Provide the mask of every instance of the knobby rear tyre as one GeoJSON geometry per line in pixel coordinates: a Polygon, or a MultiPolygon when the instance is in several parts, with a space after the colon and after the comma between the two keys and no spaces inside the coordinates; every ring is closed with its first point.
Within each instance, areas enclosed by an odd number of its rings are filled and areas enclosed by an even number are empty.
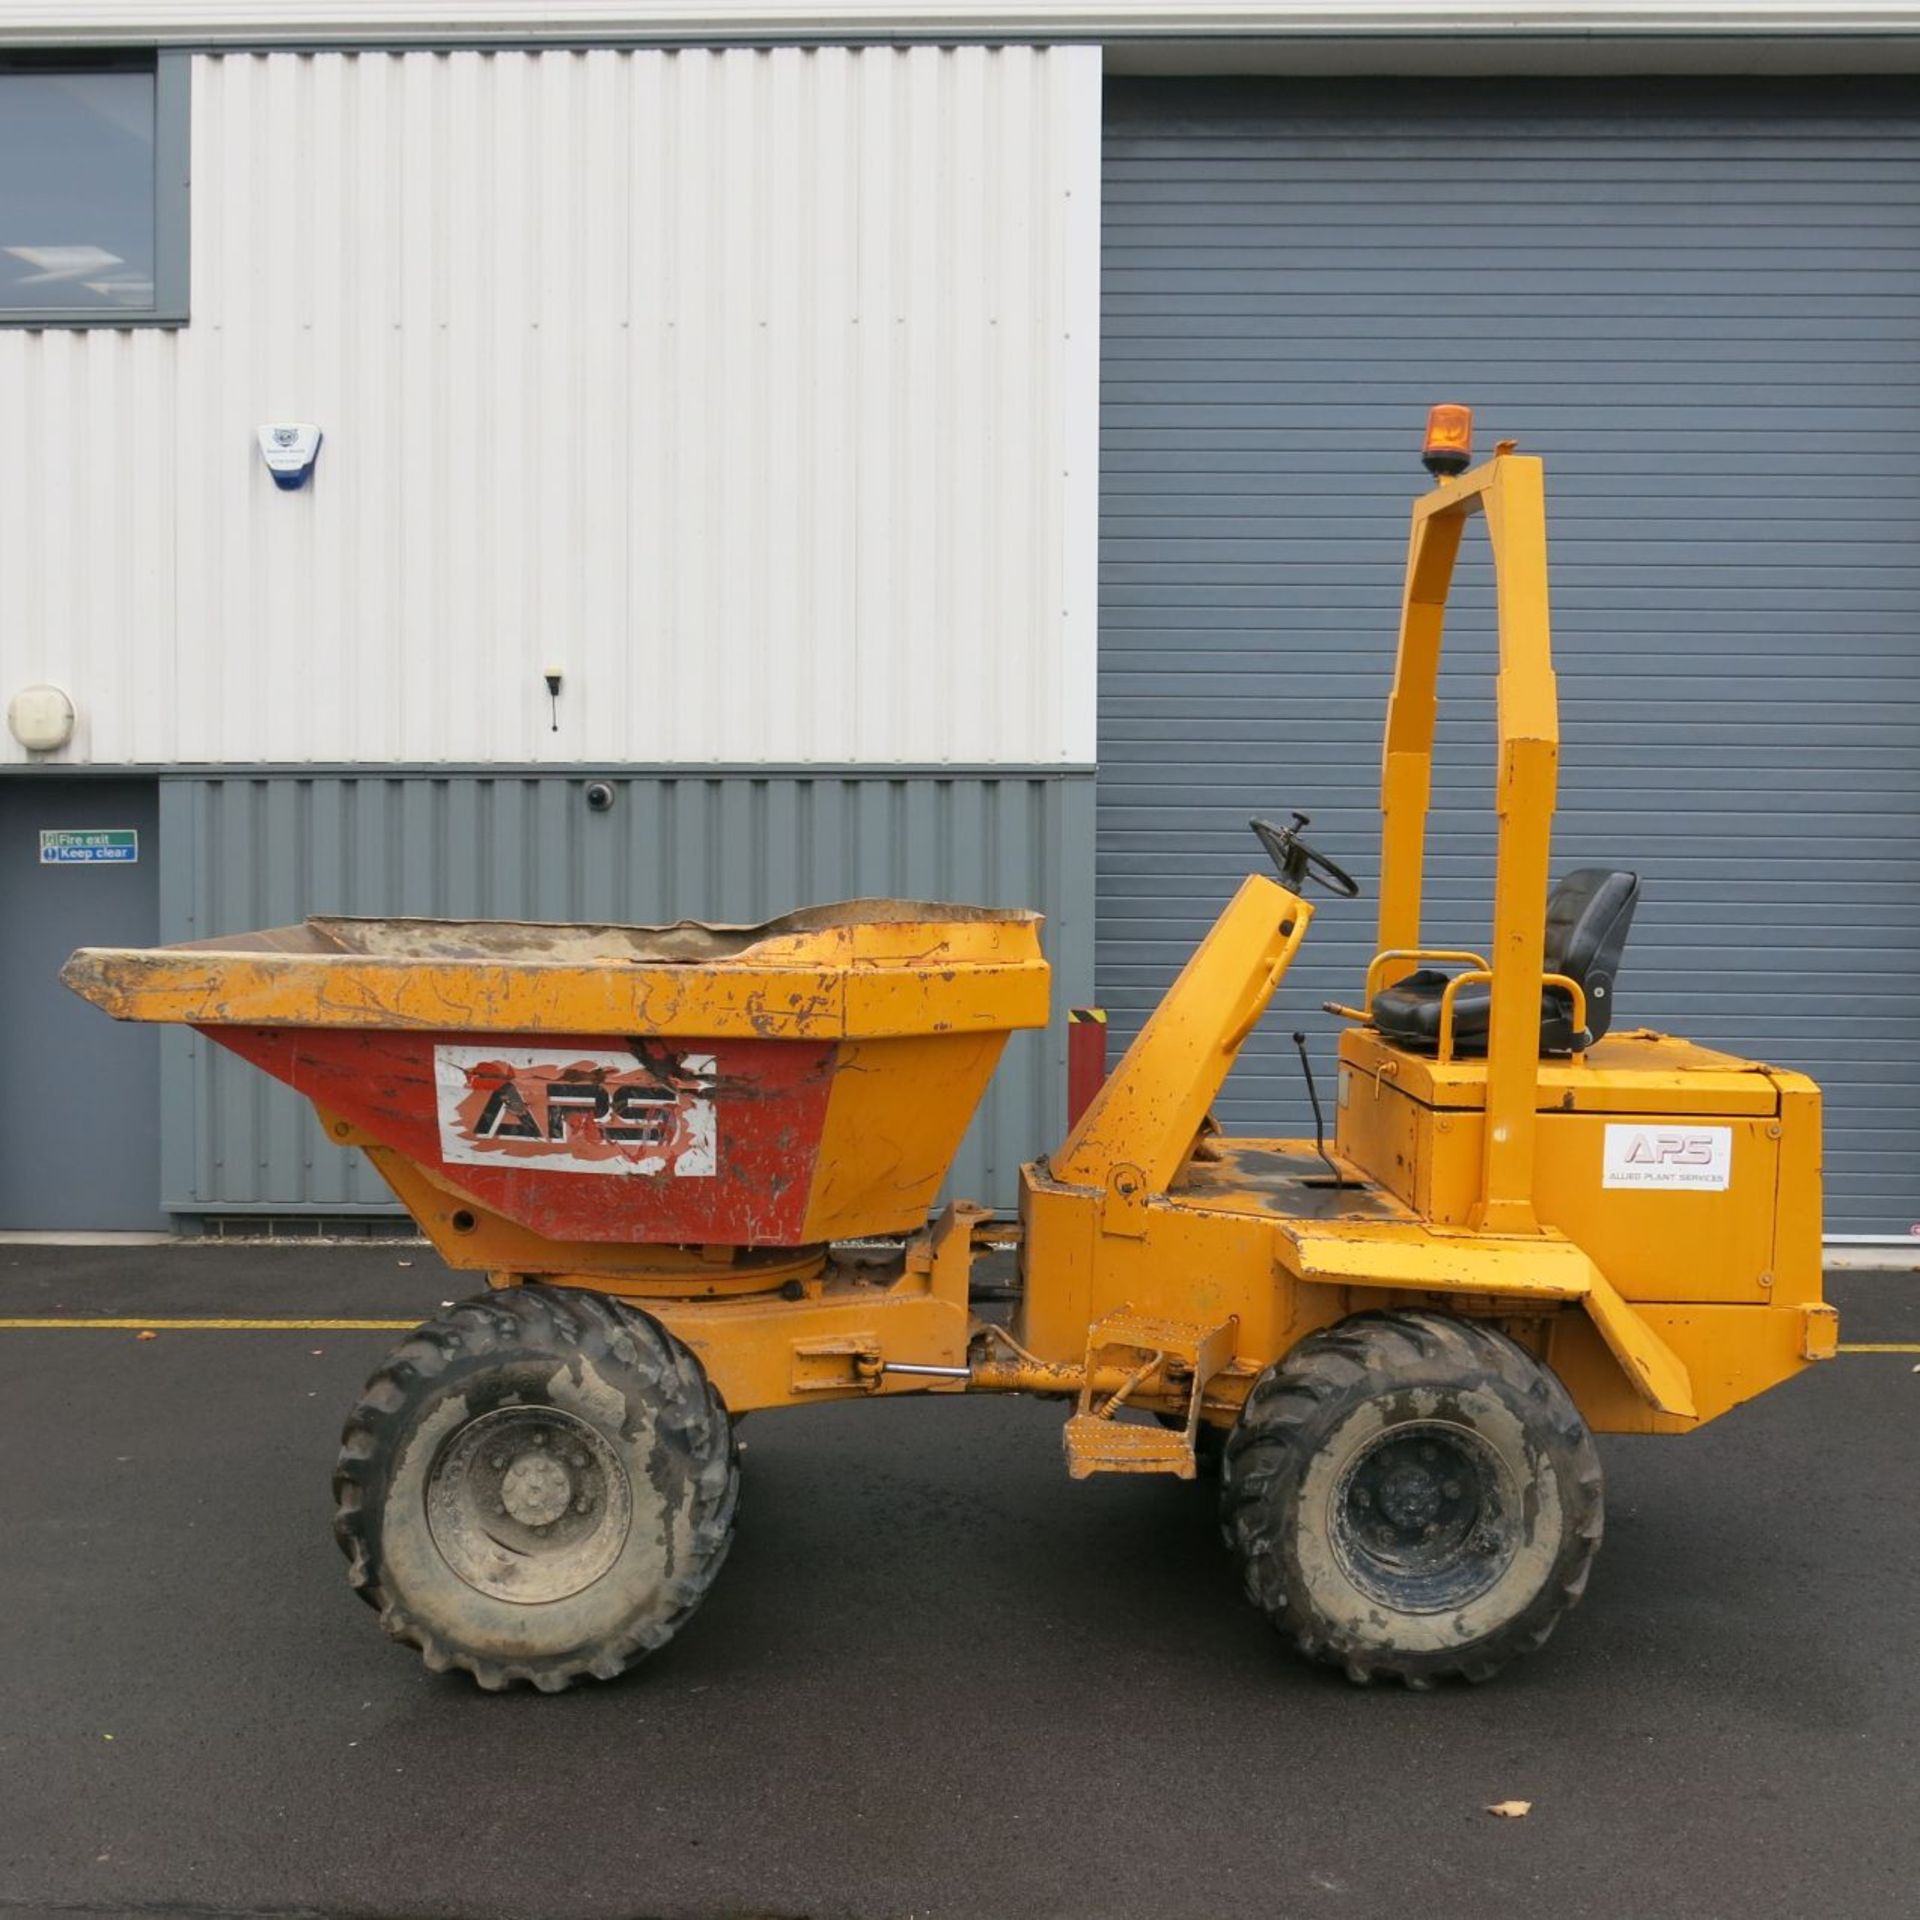
{"type": "Polygon", "coordinates": [[[1222,1498],[1223,1530],[1240,1563],[1248,1597],[1308,1659],[1341,1667],[1356,1683],[1391,1677],[1418,1687],[1449,1676],[1484,1681],[1517,1655],[1540,1647],[1583,1592],[1603,1528],[1602,1475],[1592,1436],[1557,1376],[1492,1326],[1426,1310],[1362,1314],[1309,1337],[1266,1371],[1251,1392],[1226,1448],[1222,1498]]]}

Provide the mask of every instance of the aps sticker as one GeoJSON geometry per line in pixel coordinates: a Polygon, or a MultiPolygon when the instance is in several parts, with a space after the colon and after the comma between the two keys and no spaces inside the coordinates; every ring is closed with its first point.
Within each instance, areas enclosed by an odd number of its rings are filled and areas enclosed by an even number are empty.
{"type": "Polygon", "coordinates": [[[583,1173],[712,1177],[716,1172],[715,1057],[709,1054],[611,1052],[494,1047],[467,1044],[434,1047],[436,1103],[441,1152],[448,1163],[583,1173]]]}
{"type": "Polygon", "coordinates": [[[1725,1126],[1682,1126],[1654,1123],[1609,1123],[1604,1130],[1603,1189],[1725,1191],[1731,1183],[1732,1128],[1725,1126]]]}

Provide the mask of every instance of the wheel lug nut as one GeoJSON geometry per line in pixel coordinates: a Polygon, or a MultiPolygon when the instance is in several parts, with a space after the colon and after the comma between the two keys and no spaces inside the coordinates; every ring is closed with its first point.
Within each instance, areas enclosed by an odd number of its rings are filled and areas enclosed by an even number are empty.
{"type": "Polygon", "coordinates": [[[585,1467],[587,1463],[587,1455],[581,1451],[575,1451],[570,1456],[571,1464],[577,1468],[585,1467]]]}
{"type": "Polygon", "coordinates": [[[546,1432],[542,1431],[533,1434],[533,1441],[536,1446],[544,1447],[548,1445],[550,1436],[546,1432]]]}
{"type": "Polygon", "coordinates": [[[496,1454],[492,1456],[489,1463],[492,1469],[497,1472],[503,1472],[508,1464],[505,1456],[496,1454]]]}
{"type": "Polygon", "coordinates": [[[585,1514],[589,1509],[591,1504],[588,1498],[582,1494],[574,1503],[574,1510],[578,1513],[585,1514]]]}
{"type": "Polygon", "coordinates": [[[1456,1499],[1460,1497],[1461,1489],[1459,1482],[1449,1480],[1443,1484],[1443,1494],[1449,1499],[1456,1499]]]}

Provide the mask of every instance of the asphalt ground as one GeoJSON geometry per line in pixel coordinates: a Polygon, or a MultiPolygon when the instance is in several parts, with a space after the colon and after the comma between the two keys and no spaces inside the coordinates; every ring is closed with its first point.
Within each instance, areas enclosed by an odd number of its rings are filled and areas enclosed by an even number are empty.
{"type": "MultiPolygon", "coordinates": [[[[714,1595],[673,1645],[618,1683],[551,1698],[428,1675],[350,1594],[329,1531],[328,1477],[341,1416],[393,1333],[171,1330],[169,1317],[412,1317],[465,1290],[424,1248],[54,1250],[0,1245],[0,1317],[146,1317],[160,1332],[0,1329],[0,1913],[177,1915],[926,1916],[1914,1916],[1920,1902],[1920,1352],[1849,1355],[1686,1439],[1607,1440],[1608,1536],[1585,1602],[1547,1649],[1482,1689],[1364,1690],[1297,1663],[1242,1599],[1203,1490],[1152,1480],[1067,1481],[1053,1407],[993,1398],[825,1407],[748,1422],[741,1533],[714,1595]],[[1508,1798],[1533,1802],[1522,1820],[1484,1811],[1508,1798]]],[[[1847,1342],[1920,1343],[1920,1279],[1837,1277],[1847,1342]]]]}

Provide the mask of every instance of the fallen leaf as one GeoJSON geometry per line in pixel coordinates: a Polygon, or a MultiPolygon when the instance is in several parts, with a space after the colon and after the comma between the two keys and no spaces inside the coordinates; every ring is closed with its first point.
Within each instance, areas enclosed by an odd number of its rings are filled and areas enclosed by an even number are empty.
{"type": "Polygon", "coordinates": [[[1525,1818],[1530,1812],[1533,1802],[1525,1800],[1511,1799],[1488,1805],[1485,1810],[1490,1814],[1500,1818],[1513,1819],[1525,1818]]]}
{"type": "Polygon", "coordinates": [[[137,1341],[152,1341],[158,1338],[157,1332],[149,1329],[139,1331],[136,1336],[137,1341]]]}
{"type": "Polygon", "coordinates": [[[324,1348],[316,1348],[309,1351],[315,1358],[324,1354],[324,1348]]]}

